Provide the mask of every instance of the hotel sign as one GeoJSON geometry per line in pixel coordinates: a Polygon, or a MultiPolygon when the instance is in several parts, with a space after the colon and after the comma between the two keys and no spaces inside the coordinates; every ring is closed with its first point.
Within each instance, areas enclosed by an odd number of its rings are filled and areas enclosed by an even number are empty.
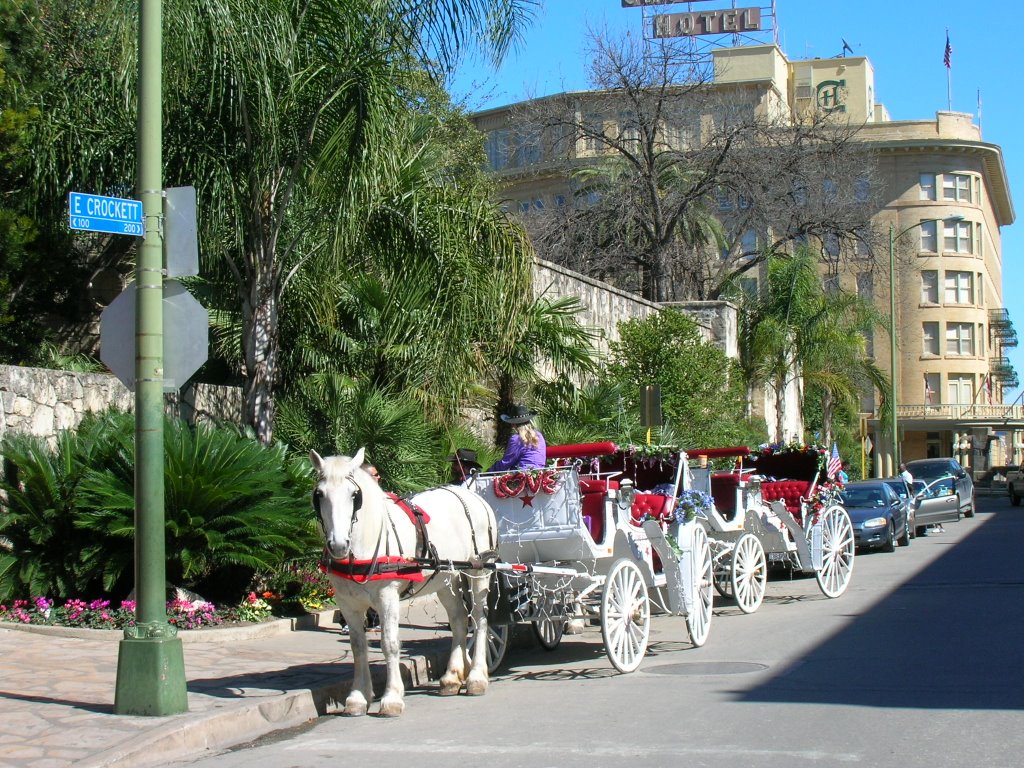
{"type": "MultiPolygon", "coordinates": [[[[621,5],[623,8],[673,4],[682,2],[685,0],[621,0],[621,5]]],[[[706,2],[710,0],[687,0],[690,2],[706,2]]]]}
{"type": "Polygon", "coordinates": [[[664,14],[654,16],[654,37],[659,38],[728,34],[761,31],[761,9],[757,7],[714,10],[699,12],[664,14]]]}

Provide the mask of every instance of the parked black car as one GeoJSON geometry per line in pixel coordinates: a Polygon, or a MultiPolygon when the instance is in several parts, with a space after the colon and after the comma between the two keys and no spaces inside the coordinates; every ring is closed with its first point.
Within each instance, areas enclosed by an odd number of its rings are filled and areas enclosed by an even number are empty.
{"type": "Polygon", "coordinates": [[[943,477],[952,477],[955,481],[955,491],[960,512],[966,517],[973,517],[976,506],[973,481],[968,472],[953,458],[939,458],[916,460],[907,462],[907,468],[915,480],[921,480],[930,485],[934,481],[943,477]]]}
{"type": "Polygon", "coordinates": [[[861,548],[880,548],[888,553],[894,551],[897,542],[902,546],[909,545],[909,534],[906,522],[906,509],[899,497],[886,482],[879,480],[849,482],[841,491],[844,509],[849,513],[854,529],[856,545],[861,548]]]}

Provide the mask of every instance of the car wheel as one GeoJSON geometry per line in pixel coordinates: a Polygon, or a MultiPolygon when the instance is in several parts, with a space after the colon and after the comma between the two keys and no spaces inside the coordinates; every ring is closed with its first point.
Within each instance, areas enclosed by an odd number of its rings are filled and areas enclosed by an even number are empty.
{"type": "Polygon", "coordinates": [[[975,494],[972,492],[970,499],[970,509],[964,513],[964,516],[968,518],[973,518],[975,514],[976,502],[975,494]]]}
{"type": "Polygon", "coordinates": [[[1010,504],[1013,506],[1019,506],[1021,502],[1021,497],[1012,492],[1010,494],[1010,504]]]}
{"type": "Polygon", "coordinates": [[[916,516],[910,515],[908,518],[908,525],[910,533],[910,538],[917,538],[919,528],[916,525],[916,516]]]}
{"type": "Polygon", "coordinates": [[[900,536],[897,540],[898,545],[902,547],[906,547],[910,545],[911,531],[909,517],[905,518],[903,529],[900,536]]]}
{"type": "Polygon", "coordinates": [[[888,527],[888,534],[886,540],[882,546],[882,550],[885,552],[891,552],[895,551],[895,541],[896,537],[895,530],[895,521],[890,520],[888,527]]]}

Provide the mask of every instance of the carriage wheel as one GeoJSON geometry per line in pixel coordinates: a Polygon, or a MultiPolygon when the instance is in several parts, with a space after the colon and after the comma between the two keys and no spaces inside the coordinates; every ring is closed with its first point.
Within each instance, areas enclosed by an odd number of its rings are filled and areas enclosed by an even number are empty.
{"type": "Polygon", "coordinates": [[[855,540],[853,528],[848,513],[840,506],[831,506],[822,513],[822,531],[823,535],[822,556],[822,568],[816,572],[816,578],[822,592],[829,598],[839,597],[846,589],[852,574],[855,552],[855,540]]]}
{"type": "Polygon", "coordinates": [[[714,568],[714,586],[719,595],[730,600],[733,596],[733,585],[732,581],[733,561],[735,554],[735,547],[733,552],[716,560],[714,568]]]}
{"type": "MultiPolygon", "coordinates": [[[[487,667],[489,676],[494,674],[502,664],[508,647],[510,634],[510,625],[492,625],[488,624],[487,651],[487,667]]],[[[475,627],[469,641],[468,650],[470,657],[477,638],[475,627]]]]}
{"type": "Polygon", "coordinates": [[[693,610],[685,617],[689,636],[693,645],[699,647],[705,644],[709,633],[712,614],[714,574],[710,547],[706,532],[701,526],[696,526],[694,530],[693,553],[693,576],[696,587],[696,601],[693,610]]]}
{"type": "Polygon", "coordinates": [[[754,534],[746,533],[740,537],[733,553],[731,567],[731,587],[737,603],[743,613],[750,614],[757,610],[763,599],[766,589],[767,568],[765,554],[762,544],[754,534]]]}
{"type": "Polygon", "coordinates": [[[650,604],[647,587],[638,566],[631,559],[621,558],[613,564],[604,586],[601,605],[601,627],[606,653],[615,668],[622,673],[632,672],[639,666],[644,656],[649,638],[650,624],[650,604]]]}
{"type": "Polygon", "coordinates": [[[564,633],[565,627],[565,619],[544,619],[532,622],[532,626],[535,637],[542,648],[548,651],[552,651],[556,649],[560,643],[564,633]]]}

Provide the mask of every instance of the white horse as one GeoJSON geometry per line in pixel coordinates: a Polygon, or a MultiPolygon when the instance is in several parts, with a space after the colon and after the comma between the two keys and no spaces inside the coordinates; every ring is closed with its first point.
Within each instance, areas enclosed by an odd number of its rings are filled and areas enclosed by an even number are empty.
{"type": "Polygon", "coordinates": [[[487,638],[487,596],[490,573],[482,564],[494,555],[497,544],[497,528],[492,508],[476,494],[458,487],[435,488],[413,496],[409,513],[391,499],[362,467],[365,450],[361,448],[354,457],[335,456],[323,458],[314,451],[309,454],[319,476],[312,500],[325,537],[325,561],[335,592],[335,599],[349,627],[354,663],[354,683],[345,703],[344,714],[364,715],[373,696],[364,619],[368,607],[373,607],[380,616],[382,646],[388,675],[379,713],[395,717],[404,711],[404,686],[400,671],[399,600],[436,592],[447,613],[453,641],[446,670],[440,681],[441,695],[456,695],[464,685],[469,695],[483,695],[488,688],[487,642],[474,642],[471,662],[467,645],[469,628],[465,592],[471,590],[472,617],[478,638],[487,638]]]}

